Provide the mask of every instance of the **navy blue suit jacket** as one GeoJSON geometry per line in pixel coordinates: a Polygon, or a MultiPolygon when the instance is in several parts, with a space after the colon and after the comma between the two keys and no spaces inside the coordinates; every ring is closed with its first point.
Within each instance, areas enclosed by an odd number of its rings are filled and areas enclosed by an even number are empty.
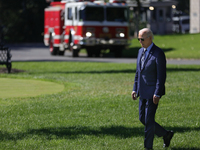
{"type": "Polygon", "coordinates": [[[137,97],[140,96],[140,98],[145,99],[153,99],[153,95],[159,95],[160,97],[165,94],[165,90],[166,72],[166,58],[164,52],[158,47],[154,44],[153,45],[150,51],[149,52],[148,56],[145,57],[143,68],[139,67],[141,66],[141,56],[144,49],[144,48],[139,49],[139,51],[137,61],[137,66],[136,70],[134,86],[133,87],[133,92],[134,90],[137,94],[137,97]]]}

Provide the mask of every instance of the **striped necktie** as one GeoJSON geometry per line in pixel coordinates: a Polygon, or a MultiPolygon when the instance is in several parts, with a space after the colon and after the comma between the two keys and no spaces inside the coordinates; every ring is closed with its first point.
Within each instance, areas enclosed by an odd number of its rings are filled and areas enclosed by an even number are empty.
{"type": "Polygon", "coordinates": [[[145,47],[142,53],[141,60],[141,70],[143,68],[145,57],[145,53],[147,49],[145,47]]]}

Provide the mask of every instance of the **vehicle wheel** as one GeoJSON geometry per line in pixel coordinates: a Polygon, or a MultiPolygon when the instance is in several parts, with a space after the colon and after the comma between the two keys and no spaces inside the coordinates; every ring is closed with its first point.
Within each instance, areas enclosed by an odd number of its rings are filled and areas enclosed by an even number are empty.
{"type": "Polygon", "coordinates": [[[88,58],[89,57],[93,57],[93,52],[92,48],[88,48],[86,49],[87,53],[88,58]]]}
{"type": "Polygon", "coordinates": [[[114,52],[115,57],[118,58],[122,56],[122,51],[124,47],[122,46],[117,46],[119,47],[115,46],[111,48],[110,51],[113,52],[114,52]]]}
{"type": "Polygon", "coordinates": [[[74,44],[75,43],[71,42],[69,44],[69,49],[72,53],[72,57],[78,57],[79,55],[78,56],[79,50],[80,49],[73,49],[74,44]]]}
{"type": "Polygon", "coordinates": [[[72,49],[74,50],[72,51],[73,55],[72,53],[73,57],[78,57],[79,55],[78,56],[79,50],[72,49]]]}
{"type": "Polygon", "coordinates": [[[69,49],[72,53],[73,49],[73,42],[70,42],[69,45],[69,49]]]}
{"type": "Polygon", "coordinates": [[[59,47],[54,47],[53,44],[54,46],[54,42],[52,36],[50,36],[49,42],[50,54],[53,55],[57,55],[58,51],[59,51],[59,47]]]}
{"type": "Polygon", "coordinates": [[[97,48],[95,50],[95,57],[100,57],[101,51],[101,49],[97,48]]]}
{"type": "Polygon", "coordinates": [[[60,51],[59,50],[58,55],[63,56],[64,56],[65,51],[60,51]]]}
{"type": "Polygon", "coordinates": [[[120,58],[122,55],[122,49],[116,49],[115,53],[115,57],[118,58],[120,58]]]}
{"type": "Polygon", "coordinates": [[[54,50],[50,51],[51,55],[57,55],[59,50],[59,47],[53,47],[53,49],[54,50]]]}

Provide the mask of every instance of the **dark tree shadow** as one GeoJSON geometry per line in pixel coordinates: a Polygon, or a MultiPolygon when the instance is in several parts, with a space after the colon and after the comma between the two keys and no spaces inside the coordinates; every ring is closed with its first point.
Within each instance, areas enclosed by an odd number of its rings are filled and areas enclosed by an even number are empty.
{"type": "Polygon", "coordinates": [[[121,126],[101,127],[93,128],[95,127],[79,126],[73,126],[69,127],[64,127],[52,128],[46,127],[48,128],[34,129],[30,129],[26,132],[20,133],[12,133],[4,132],[0,131],[0,141],[7,140],[9,140],[14,141],[19,140],[36,135],[41,136],[45,136],[47,140],[48,139],[51,140],[52,138],[52,136],[56,136],[57,139],[63,138],[66,139],[74,139],[81,138],[82,135],[88,135],[101,137],[102,136],[110,136],[108,135],[114,136],[117,138],[128,138],[136,136],[143,136],[144,134],[144,129],[143,127],[139,128],[130,128],[121,126]]]}
{"type": "MultiPolygon", "coordinates": [[[[125,73],[129,73],[134,74],[136,71],[136,69],[128,69],[114,70],[110,69],[106,70],[100,70],[96,69],[98,70],[91,70],[93,71],[88,70],[87,72],[87,70],[83,70],[71,71],[70,70],[66,71],[59,71],[61,70],[57,71],[53,72],[54,71],[49,71],[43,72],[43,74],[47,74],[51,73],[58,74],[108,74],[125,73]]],[[[167,67],[167,72],[189,72],[193,71],[194,72],[198,72],[200,71],[200,67],[190,68],[189,67],[185,68],[177,68],[167,67]]],[[[20,70],[12,68],[11,73],[18,73],[27,72],[24,70],[20,70]]],[[[2,73],[6,73],[7,69],[5,68],[0,68],[0,74],[2,73]]],[[[134,65],[133,67],[135,67],[134,65]]],[[[31,75],[31,72],[30,73],[31,75]]]]}
{"type": "MultiPolygon", "coordinates": [[[[56,137],[56,139],[73,139],[82,138],[82,135],[88,135],[100,137],[107,136],[113,136],[117,138],[123,139],[135,137],[144,136],[144,127],[131,127],[117,126],[99,127],[79,126],[71,126],[69,127],[58,127],[52,128],[50,127],[38,129],[30,129],[25,132],[19,133],[21,132],[16,133],[12,133],[4,132],[0,131],[0,141],[7,140],[15,141],[17,140],[21,140],[25,138],[33,137],[34,135],[41,136],[45,136],[45,138],[50,140],[56,137]]],[[[181,133],[193,131],[200,131],[200,127],[166,127],[166,129],[172,130],[176,133],[181,133]]]]}
{"type": "Polygon", "coordinates": [[[187,148],[179,147],[174,147],[170,149],[173,150],[200,150],[200,148],[194,148],[196,147],[191,148],[187,148]]]}
{"type": "MultiPolygon", "coordinates": [[[[130,47],[130,48],[123,50],[122,54],[122,58],[137,58],[138,52],[141,47],[130,47]]],[[[165,53],[171,51],[175,49],[171,48],[162,48],[162,49],[165,53]]],[[[112,53],[108,53],[105,55],[102,56],[104,57],[114,57],[114,54],[112,53]]]]}
{"type": "MultiPolygon", "coordinates": [[[[86,71],[88,70],[84,70],[78,71],[80,70],[74,71],[55,71],[57,72],[47,71],[42,74],[54,73],[57,74],[72,74],[70,73],[77,74],[108,74],[123,73],[129,73],[134,74],[136,71],[136,69],[123,69],[119,70],[97,70],[89,71],[91,70],[86,71]]],[[[197,67],[193,68],[174,68],[168,67],[167,70],[167,72],[188,72],[192,71],[196,72],[200,71],[200,66],[198,69],[197,67]]]]}

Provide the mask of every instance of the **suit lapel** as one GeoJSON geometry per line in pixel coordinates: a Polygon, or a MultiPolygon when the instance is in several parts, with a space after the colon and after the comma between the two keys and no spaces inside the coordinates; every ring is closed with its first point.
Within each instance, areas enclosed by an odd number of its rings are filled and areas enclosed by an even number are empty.
{"type": "Polygon", "coordinates": [[[142,67],[141,72],[145,67],[148,61],[152,56],[154,52],[155,48],[155,47],[154,43],[153,45],[145,59],[144,62],[143,69],[142,67]]]}

